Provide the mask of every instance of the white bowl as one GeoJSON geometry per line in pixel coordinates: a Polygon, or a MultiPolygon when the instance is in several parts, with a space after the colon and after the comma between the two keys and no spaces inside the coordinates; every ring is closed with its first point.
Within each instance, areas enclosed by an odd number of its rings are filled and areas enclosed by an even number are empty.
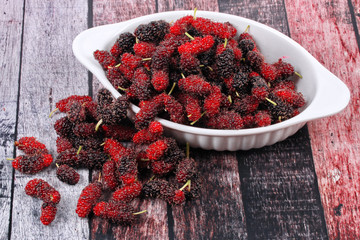
{"type": "MultiPolygon", "coordinates": [[[[318,119],[338,113],[346,107],[350,98],[350,92],[344,83],[322,65],[309,53],[297,43],[285,35],[263,24],[244,18],[227,14],[215,12],[197,11],[196,15],[220,22],[229,22],[237,28],[239,34],[250,24],[250,32],[254,37],[260,50],[264,55],[266,61],[271,63],[277,61],[280,57],[287,56],[286,61],[292,64],[297,72],[304,77],[297,82],[296,88],[305,96],[306,104],[300,114],[283,122],[260,128],[233,130],[222,130],[201,128],[179,124],[163,119],[157,118],[167,132],[181,142],[188,142],[193,147],[198,147],[209,150],[211,149],[220,151],[227,150],[232,151],[263,147],[283,140],[295,133],[310,120],[318,119]]],[[[77,59],[100,80],[103,85],[116,97],[120,96],[119,92],[113,87],[106,77],[102,68],[94,58],[92,53],[96,50],[109,50],[121,32],[133,32],[140,23],[147,23],[154,20],[164,20],[170,22],[176,20],[185,15],[192,15],[194,11],[173,11],[149,15],[118,23],[91,28],[79,34],[73,42],[73,51],[77,59]]],[[[129,113],[132,117],[139,111],[138,107],[132,104],[129,113]]]]}

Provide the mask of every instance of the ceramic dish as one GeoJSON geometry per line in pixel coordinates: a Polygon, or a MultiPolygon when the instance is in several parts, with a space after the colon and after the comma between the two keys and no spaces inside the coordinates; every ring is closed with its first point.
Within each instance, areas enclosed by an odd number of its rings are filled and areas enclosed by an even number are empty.
{"type": "MultiPolygon", "coordinates": [[[[163,126],[167,134],[171,135],[181,142],[189,142],[192,147],[197,147],[209,150],[211,149],[220,151],[227,150],[231,151],[258,148],[281,141],[294,134],[310,120],[318,119],[338,113],[346,107],[350,98],[350,92],[344,83],[324,67],[300,45],[288,37],[277,31],[260,23],[241,17],[222,13],[201,11],[197,11],[196,15],[220,22],[229,22],[235,26],[240,34],[250,24],[250,32],[256,41],[259,48],[264,55],[267,62],[276,62],[280,57],[287,56],[286,61],[292,64],[297,72],[304,76],[296,84],[297,90],[303,94],[306,101],[306,105],[302,109],[300,114],[283,122],[264,127],[258,128],[235,130],[221,130],[201,128],[179,124],[163,119],[157,119],[163,126]]],[[[93,56],[94,50],[109,50],[121,32],[133,32],[139,24],[157,20],[174,21],[186,15],[192,15],[193,11],[174,11],[149,15],[118,23],[91,28],[79,34],[73,42],[73,51],[77,59],[96,76],[99,81],[116,97],[120,96],[119,92],[108,81],[103,70],[93,56]]],[[[137,106],[131,104],[129,112],[131,118],[140,110],[137,106]]]]}

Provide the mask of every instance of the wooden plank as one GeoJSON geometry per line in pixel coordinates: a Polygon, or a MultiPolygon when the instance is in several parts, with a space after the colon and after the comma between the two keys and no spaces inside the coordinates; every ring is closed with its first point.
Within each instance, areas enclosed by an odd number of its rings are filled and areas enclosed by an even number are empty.
{"type": "Polygon", "coordinates": [[[174,226],[173,230],[175,239],[248,239],[244,210],[240,188],[240,183],[237,160],[234,152],[223,152],[207,151],[196,149],[191,149],[190,154],[197,162],[199,175],[204,178],[200,193],[200,198],[187,202],[185,206],[172,206],[172,213],[174,221],[174,226]]]}
{"type": "MultiPolygon", "coordinates": [[[[308,133],[306,127],[287,140],[265,148],[243,152],[238,152],[240,177],[249,239],[316,238],[321,239],[326,238],[326,228],[318,190],[315,172],[311,156],[311,148],[309,142],[308,133]]],[[[283,1],[243,1],[239,2],[225,1],[219,1],[219,10],[255,20],[274,28],[288,35],[287,16],[283,1]]]]}
{"type": "Polygon", "coordinates": [[[353,23],[355,37],[357,41],[358,47],[360,50],[360,1],[358,0],[348,0],[349,9],[351,17],[352,25],[353,23]]]}
{"type": "MultiPolygon", "coordinates": [[[[355,36],[347,1],[324,1],[316,0],[314,1],[285,1],[289,19],[289,24],[292,38],[301,44],[305,48],[332,72],[345,82],[351,91],[351,99],[348,107],[342,112],[334,116],[315,121],[309,124],[309,130],[317,176],[330,239],[360,239],[360,210],[359,205],[360,179],[359,150],[360,145],[359,96],[359,85],[360,73],[359,69],[360,59],[358,45],[355,36]]],[[[356,12],[360,7],[357,3],[356,12]]]]}
{"type": "Polygon", "coordinates": [[[243,152],[238,152],[240,177],[246,217],[248,228],[249,239],[326,239],[327,237],[325,224],[317,184],[311,153],[310,142],[306,133],[306,128],[302,128],[298,133],[284,141],[269,147],[243,152]]]}
{"type": "Polygon", "coordinates": [[[249,0],[243,1],[219,0],[219,11],[221,12],[228,13],[239,16],[251,19],[260,22],[276,29],[281,32],[285,34],[289,34],[288,31],[286,16],[286,11],[283,2],[279,0],[273,1],[266,0],[258,1],[253,1],[249,0]]]}
{"type": "MultiPolygon", "coordinates": [[[[24,36],[22,58],[19,119],[18,132],[18,137],[27,136],[33,136],[46,145],[52,154],[56,157],[56,150],[55,146],[56,134],[53,128],[53,124],[62,114],[57,114],[52,119],[48,117],[49,113],[55,106],[56,101],[73,94],[88,94],[88,82],[86,70],[76,61],[71,48],[72,41],[78,33],[87,28],[86,22],[87,12],[87,1],[43,1],[31,0],[26,2],[25,9],[24,36]]],[[[55,173],[55,166],[51,166],[44,171],[32,176],[16,172],[15,176],[12,227],[11,238],[16,239],[45,239],[50,238],[73,239],[89,239],[88,219],[80,219],[75,212],[78,197],[83,187],[88,184],[88,171],[81,171],[80,182],[74,186],[68,186],[57,179],[55,173]],[[27,182],[35,177],[45,179],[60,192],[62,198],[58,206],[58,210],[55,220],[48,226],[43,226],[39,219],[40,215],[41,201],[25,195],[24,188],[27,182]]],[[[17,151],[17,155],[23,154],[17,151]]]]}
{"type": "Polygon", "coordinates": [[[0,82],[0,146],[1,144],[0,153],[0,225],[0,239],[7,239],[9,232],[9,228],[11,209],[11,198],[12,176],[13,170],[11,165],[11,161],[6,161],[5,158],[13,158],[14,154],[14,140],[16,132],[15,128],[16,124],[18,89],[18,83],[20,64],[21,41],[23,12],[23,0],[11,1],[2,2],[2,12],[0,15],[0,48],[2,53],[0,56],[2,78],[0,82]]]}
{"type": "Polygon", "coordinates": [[[156,12],[156,0],[147,0],[143,1],[139,0],[128,0],[120,1],[112,0],[108,1],[98,0],[93,0],[93,17],[94,26],[96,26],[113,23],[124,21],[144,15],[150,14],[156,12]]]}
{"type": "Polygon", "coordinates": [[[172,0],[166,1],[162,0],[158,0],[158,11],[161,12],[165,11],[184,10],[192,10],[196,8],[199,10],[208,11],[219,11],[218,5],[218,1],[213,0],[209,1],[203,0],[183,1],[178,1],[172,0]]]}
{"type": "MultiPolygon", "coordinates": [[[[92,239],[168,239],[168,223],[167,206],[165,202],[160,200],[143,200],[145,201],[135,202],[134,205],[135,209],[145,209],[148,211],[140,219],[138,223],[128,227],[111,225],[107,224],[104,220],[94,217],[91,222],[92,239]]],[[[143,1],[135,0],[137,1],[128,0],[119,2],[113,0],[109,1],[93,0],[93,25],[96,26],[119,22],[138,17],[156,12],[156,1],[154,0],[143,1]]],[[[93,82],[93,93],[96,97],[96,93],[102,86],[98,80],[94,77],[93,82]]]]}

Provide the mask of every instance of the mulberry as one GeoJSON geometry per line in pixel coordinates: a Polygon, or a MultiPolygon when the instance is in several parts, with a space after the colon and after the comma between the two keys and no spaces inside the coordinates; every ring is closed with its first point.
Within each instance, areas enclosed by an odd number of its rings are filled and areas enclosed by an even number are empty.
{"type": "Polygon", "coordinates": [[[41,222],[45,225],[49,225],[55,218],[57,210],[57,206],[51,203],[43,203],[41,209],[41,214],[40,218],[41,222]]]}
{"type": "Polygon", "coordinates": [[[80,178],[80,176],[75,170],[75,169],[65,164],[61,165],[57,168],[56,174],[59,180],[66,183],[70,185],[74,185],[77,184],[80,178]]]}
{"type": "Polygon", "coordinates": [[[90,213],[97,202],[101,196],[102,192],[101,185],[101,183],[97,182],[93,183],[91,183],[83,189],[77,203],[76,212],[77,213],[79,217],[87,217],[90,213]]]}
{"type": "Polygon", "coordinates": [[[31,180],[26,184],[25,189],[25,193],[30,196],[38,198],[42,200],[46,203],[58,204],[61,198],[60,194],[57,190],[44,180],[35,178],[31,180]]]}
{"type": "Polygon", "coordinates": [[[23,137],[16,141],[15,141],[14,145],[20,150],[21,150],[26,154],[37,154],[35,153],[42,154],[47,154],[48,152],[48,151],[45,145],[42,143],[38,141],[37,141],[35,137],[23,137]]]}

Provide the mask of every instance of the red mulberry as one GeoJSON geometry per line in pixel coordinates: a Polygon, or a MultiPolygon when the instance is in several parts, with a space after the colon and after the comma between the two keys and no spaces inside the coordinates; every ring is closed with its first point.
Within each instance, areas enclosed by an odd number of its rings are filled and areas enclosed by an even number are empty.
{"type": "Polygon", "coordinates": [[[57,210],[57,209],[56,205],[49,203],[43,203],[41,209],[41,214],[40,218],[41,222],[45,225],[49,225],[55,218],[57,210]]]}
{"type": "Polygon", "coordinates": [[[157,140],[163,133],[163,128],[159,122],[155,121],[149,124],[149,127],[141,130],[136,133],[133,138],[133,142],[137,144],[149,143],[157,140]]]}
{"type": "Polygon", "coordinates": [[[92,210],[92,209],[95,205],[101,196],[102,192],[101,188],[101,184],[98,182],[94,182],[96,183],[91,183],[83,189],[80,196],[78,200],[76,211],[79,217],[87,217],[92,210]]]}
{"type": "Polygon", "coordinates": [[[59,203],[61,197],[59,192],[45,181],[41,179],[35,179],[29,181],[25,187],[25,193],[30,196],[38,198],[42,200],[46,203],[50,203],[57,204],[59,203]]]}
{"type": "Polygon", "coordinates": [[[23,137],[14,143],[17,148],[18,146],[18,149],[23,151],[26,154],[31,154],[40,153],[47,154],[48,152],[48,151],[45,145],[42,143],[38,141],[37,141],[35,137],[23,137]]]}
{"type": "Polygon", "coordinates": [[[80,178],[80,176],[75,170],[75,169],[69,166],[64,164],[65,165],[60,165],[57,169],[56,174],[59,180],[66,183],[70,185],[74,185],[77,184],[80,178]]]}
{"type": "Polygon", "coordinates": [[[16,157],[12,163],[13,168],[17,170],[22,173],[29,174],[33,174],[37,173],[41,171],[45,168],[51,165],[51,164],[53,160],[52,156],[49,154],[36,154],[34,155],[23,155],[16,157]]]}
{"type": "Polygon", "coordinates": [[[109,69],[107,68],[114,67],[117,63],[116,58],[109,53],[109,52],[101,50],[97,50],[94,52],[94,56],[96,60],[97,60],[104,70],[109,69]]]}
{"type": "Polygon", "coordinates": [[[127,185],[124,186],[115,191],[112,196],[114,200],[119,201],[125,202],[129,202],[131,201],[140,195],[142,186],[141,187],[141,183],[137,181],[134,182],[134,183],[127,185]]]}
{"type": "Polygon", "coordinates": [[[179,88],[185,92],[201,96],[207,95],[212,91],[212,87],[211,84],[201,77],[197,75],[191,75],[187,77],[180,79],[178,83],[179,88]]]}

